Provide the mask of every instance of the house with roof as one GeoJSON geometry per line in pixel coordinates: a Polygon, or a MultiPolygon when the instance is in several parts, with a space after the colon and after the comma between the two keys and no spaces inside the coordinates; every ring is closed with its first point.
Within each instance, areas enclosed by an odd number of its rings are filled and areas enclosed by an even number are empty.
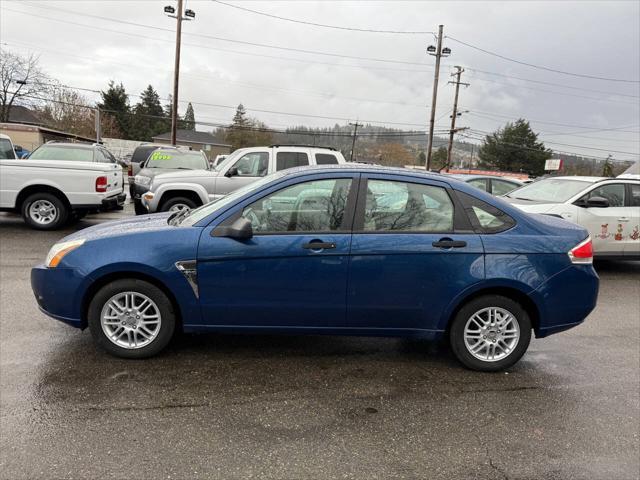
{"type": "MultiPolygon", "coordinates": [[[[231,153],[232,145],[217,143],[215,137],[211,133],[192,130],[178,129],[176,135],[176,141],[177,145],[190,147],[192,150],[203,151],[209,160],[213,160],[218,155],[225,155],[231,153]]],[[[171,144],[171,132],[167,132],[153,137],[153,142],[161,144],[171,144]]]]}

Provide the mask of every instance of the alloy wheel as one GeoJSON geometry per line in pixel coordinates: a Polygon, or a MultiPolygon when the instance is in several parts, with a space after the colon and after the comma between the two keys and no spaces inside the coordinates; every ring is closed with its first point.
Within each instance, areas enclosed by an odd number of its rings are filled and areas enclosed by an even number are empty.
{"type": "Polygon", "coordinates": [[[464,330],[464,344],[471,355],[484,362],[494,362],[504,359],[514,351],[520,339],[520,328],[516,317],[506,309],[499,307],[488,307],[477,311],[467,320],[464,330]]]}
{"type": "Polygon", "coordinates": [[[154,301],[142,293],[130,291],[125,291],[112,296],[104,305],[101,312],[100,320],[103,332],[110,341],[120,347],[127,349],[137,349],[145,347],[155,340],[161,328],[161,317],[160,310],[154,301]]]}

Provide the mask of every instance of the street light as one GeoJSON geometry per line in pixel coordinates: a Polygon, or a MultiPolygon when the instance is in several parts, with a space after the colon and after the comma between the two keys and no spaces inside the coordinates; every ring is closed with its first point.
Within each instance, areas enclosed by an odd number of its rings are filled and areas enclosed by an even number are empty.
{"type": "Polygon", "coordinates": [[[194,19],[195,17],[195,13],[193,10],[189,9],[185,10],[185,16],[189,18],[187,19],[194,19]]]}
{"type": "Polygon", "coordinates": [[[175,12],[175,8],[171,6],[165,6],[164,8],[164,12],[167,14],[173,15],[175,12]]]}

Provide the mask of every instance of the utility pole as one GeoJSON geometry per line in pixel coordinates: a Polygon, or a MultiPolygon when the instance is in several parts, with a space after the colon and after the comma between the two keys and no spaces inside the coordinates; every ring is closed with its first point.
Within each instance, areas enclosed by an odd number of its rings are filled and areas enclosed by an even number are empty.
{"type": "Polygon", "coordinates": [[[96,108],[95,111],[95,123],[96,139],[96,143],[101,143],[101,113],[100,108],[96,108]]]}
{"type": "Polygon", "coordinates": [[[443,25],[439,25],[437,44],[436,46],[430,45],[427,49],[428,54],[436,57],[434,78],[431,107],[427,153],[425,169],[429,171],[431,162],[433,141],[433,136],[435,120],[436,105],[438,85],[439,79],[440,59],[449,55],[452,51],[448,48],[442,48],[443,32],[443,25]]]}
{"type": "Polygon", "coordinates": [[[171,144],[175,146],[177,142],[177,116],[178,108],[179,74],[181,43],[182,20],[191,20],[195,18],[195,11],[188,9],[185,11],[183,17],[183,0],[178,0],[177,5],[177,10],[170,6],[164,6],[164,12],[173,18],[176,18],[176,42],[175,51],[174,74],[174,80],[172,102],[171,129],[171,144]]]}
{"type": "Polygon", "coordinates": [[[354,129],[352,141],[352,146],[350,158],[350,162],[353,162],[354,153],[358,127],[364,126],[362,125],[364,124],[360,124],[356,121],[355,123],[349,123],[350,126],[354,126],[354,129]]]}
{"type": "Polygon", "coordinates": [[[465,70],[461,67],[456,65],[456,71],[450,75],[457,77],[455,82],[450,81],[447,83],[451,84],[455,84],[455,92],[453,110],[451,118],[451,127],[449,137],[449,142],[448,147],[446,169],[444,170],[448,173],[450,168],[451,162],[451,156],[452,152],[454,135],[457,131],[455,126],[457,117],[459,115],[457,109],[458,105],[459,89],[460,85],[468,86],[471,84],[461,82],[460,79],[461,75],[465,70]]]}

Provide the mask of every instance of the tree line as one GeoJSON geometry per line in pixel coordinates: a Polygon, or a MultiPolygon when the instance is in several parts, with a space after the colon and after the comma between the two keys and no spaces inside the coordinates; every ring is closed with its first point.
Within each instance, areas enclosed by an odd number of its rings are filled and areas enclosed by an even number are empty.
{"type": "MultiPolygon", "coordinates": [[[[123,84],[112,81],[100,93],[100,100],[93,104],[77,90],[63,85],[41,70],[36,56],[23,56],[0,49],[0,122],[8,121],[11,108],[18,105],[28,106],[36,111],[43,124],[55,129],[87,137],[95,136],[95,108],[101,109],[101,128],[103,136],[142,141],[152,141],[153,137],[169,131],[171,127],[172,102],[170,95],[164,103],[153,86],[149,85],[137,96],[139,100],[133,105],[123,84]]],[[[424,131],[409,131],[373,125],[365,125],[360,128],[353,152],[352,126],[336,124],[332,127],[314,128],[301,125],[282,130],[271,129],[260,120],[249,116],[244,106],[239,104],[229,125],[214,128],[210,130],[218,142],[231,145],[232,149],[273,144],[303,144],[333,147],[342,152],[347,159],[397,166],[414,165],[425,165],[427,136],[424,131]]],[[[520,118],[483,137],[475,158],[473,153],[477,146],[469,142],[459,141],[454,142],[453,156],[458,165],[466,160],[479,168],[524,173],[536,176],[544,173],[544,162],[554,154],[538,137],[527,120],[520,118]]],[[[564,172],[573,174],[610,176],[620,169],[609,160],[603,161],[585,157],[565,155],[564,172]]],[[[438,170],[447,167],[446,138],[436,137],[430,168],[438,170]]],[[[178,115],[178,129],[196,130],[196,120],[193,105],[189,103],[183,115],[178,115]]]]}

